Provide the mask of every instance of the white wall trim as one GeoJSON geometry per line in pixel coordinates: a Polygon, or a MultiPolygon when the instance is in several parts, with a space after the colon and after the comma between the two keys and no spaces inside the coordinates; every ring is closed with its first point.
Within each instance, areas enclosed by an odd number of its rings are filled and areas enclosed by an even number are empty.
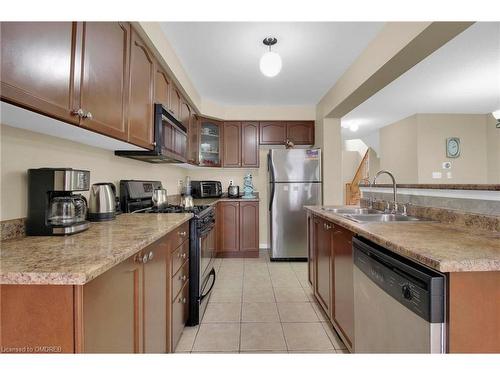
{"type": "MultiPolygon", "coordinates": [[[[481,200],[500,201],[500,191],[474,190],[434,189],[397,188],[397,193],[400,194],[420,196],[438,197],[445,198],[472,199],[481,200]]],[[[380,187],[360,187],[361,192],[374,193],[387,193],[392,194],[393,190],[392,188],[380,187]]]]}

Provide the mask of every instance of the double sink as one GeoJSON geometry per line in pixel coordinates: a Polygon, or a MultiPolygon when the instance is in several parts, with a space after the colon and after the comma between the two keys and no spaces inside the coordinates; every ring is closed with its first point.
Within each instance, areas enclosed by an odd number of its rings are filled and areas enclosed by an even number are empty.
{"type": "Polygon", "coordinates": [[[358,223],[377,222],[405,222],[424,221],[428,220],[420,218],[399,214],[385,213],[381,211],[373,209],[367,208],[343,208],[323,207],[322,209],[328,212],[338,214],[348,219],[358,223]]]}

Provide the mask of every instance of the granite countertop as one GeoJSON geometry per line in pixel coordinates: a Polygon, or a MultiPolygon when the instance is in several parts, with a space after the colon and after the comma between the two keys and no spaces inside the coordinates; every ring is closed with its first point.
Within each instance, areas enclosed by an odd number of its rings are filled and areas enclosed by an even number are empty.
{"type": "Polygon", "coordinates": [[[419,262],[441,272],[490,271],[500,271],[500,232],[478,231],[443,223],[425,221],[419,222],[357,223],[336,214],[323,210],[321,206],[305,206],[306,210],[340,225],[396,253],[419,262]]]}
{"type": "Polygon", "coordinates": [[[91,223],[89,230],[70,236],[63,237],[55,236],[32,236],[9,240],[1,241],[0,262],[0,284],[40,284],[83,285],[144,248],[192,218],[192,213],[180,213],[178,214],[124,214],[117,216],[116,220],[98,223],[91,223]]]}

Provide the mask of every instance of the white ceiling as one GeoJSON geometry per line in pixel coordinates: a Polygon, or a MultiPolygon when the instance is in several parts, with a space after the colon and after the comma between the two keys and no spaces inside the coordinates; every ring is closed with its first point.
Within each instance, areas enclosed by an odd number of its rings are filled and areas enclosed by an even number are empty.
{"type": "Polygon", "coordinates": [[[163,22],[162,28],[194,85],[203,99],[208,99],[223,105],[315,105],[363,50],[381,28],[384,23],[352,22],[163,22]],[[278,76],[271,78],[263,76],[259,70],[259,59],[266,50],[261,40],[269,36],[277,37],[278,43],[272,49],[281,55],[283,63],[282,71],[278,76]]]}
{"type": "Polygon", "coordinates": [[[342,130],[344,139],[351,139],[366,136],[380,128],[417,113],[487,113],[500,108],[500,23],[481,22],[473,25],[380,91],[342,118],[342,126],[356,123],[360,126],[358,132],[353,132],[346,128],[342,130]]]}

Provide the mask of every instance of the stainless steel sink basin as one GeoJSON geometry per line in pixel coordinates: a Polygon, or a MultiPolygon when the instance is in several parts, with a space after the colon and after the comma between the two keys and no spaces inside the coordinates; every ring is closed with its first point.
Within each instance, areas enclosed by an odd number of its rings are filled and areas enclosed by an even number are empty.
{"type": "Polygon", "coordinates": [[[342,216],[346,218],[359,223],[370,222],[398,222],[419,221],[428,221],[428,220],[415,217],[402,215],[398,214],[388,214],[381,213],[377,214],[343,214],[342,216]]]}
{"type": "Polygon", "coordinates": [[[364,208],[341,208],[327,207],[323,207],[322,209],[329,212],[339,214],[352,214],[356,215],[363,214],[381,214],[381,211],[375,210],[376,209],[364,208]]]}

